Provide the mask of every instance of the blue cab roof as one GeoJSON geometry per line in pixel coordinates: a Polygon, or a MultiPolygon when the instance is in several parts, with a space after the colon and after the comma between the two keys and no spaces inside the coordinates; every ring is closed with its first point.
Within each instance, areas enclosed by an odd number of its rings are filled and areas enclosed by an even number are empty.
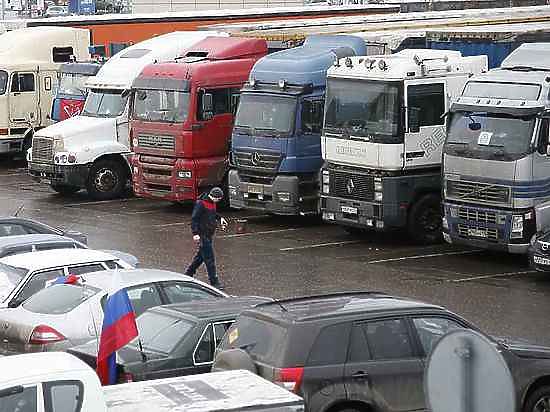
{"type": "Polygon", "coordinates": [[[303,45],[298,47],[273,53],[258,60],[251,71],[250,77],[261,83],[268,83],[277,84],[281,79],[285,79],[289,84],[298,85],[311,84],[315,87],[325,86],[327,69],[334,63],[336,55],[340,58],[355,55],[359,56],[366,55],[366,46],[364,40],[356,36],[342,35],[317,35],[307,37],[303,45]]]}

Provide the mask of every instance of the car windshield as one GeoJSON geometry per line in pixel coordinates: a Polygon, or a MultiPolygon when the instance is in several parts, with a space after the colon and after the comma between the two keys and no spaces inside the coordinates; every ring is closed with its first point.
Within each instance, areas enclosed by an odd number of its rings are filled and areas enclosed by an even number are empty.
{"type": "Polygon", "coordinates": [[[531,143],[535,121],[535,115],[518,117],[507,114],[500,114],[480,112],[456,112],[451,114],[446,143],[446,149],[447,153],[460,152],[455,154],[467,155],[489,159],[509,161],[522,157],[530,151],[531,143]]]}
{"type": "Polygon", "coordinates": [[[85,91],[86,89],[84,85],[87,80],[88,80],[89,76],[84,75],[80,74],[68,73],[62,73],[61,76],[58,91],[59,94],[63,94],[77,96],[85,96],[85,91]]]}
{"type": "Polygon", "coordinates": [[[34,313],[49,314],[62,314],[67,313],[74,309],[94,295],[98,293],[100,289],[86,285],[55,284],[39,291],[27,299],[22,306],[27,310],[34,313]]]}
{"type": "Polygon", "coordinates": [[[122,90],[115,90],[93,89],[88,93],[82,113],[84,115],[96,117],[117,117],[123,113],[127,102],[127,96],[122,96],[122,90]]]}
{"type": "Polygon", "coordinates": [[[259,137],[288,137],[294,129],[294,122],[297,103],[297,99],[292,97],[276,96],[272,94],[242,93],[235,119],[235,131],[240,133],[247,134],[259,137]]]}
{"type": "Polygon", "coordinates": [[[399,138],[400,124],[400,84],[396,82],[343,80],[339,79],[330,79],[328,82],[326,102],[325,125],[325,130],[340,133],[344,132],[355,137],[363,137],[383,143],[393,143],[399,138]]]}
{"type": "Polygon", "coordinates": [[[283,327],[277,324],[247,316],[240,316],[225,335],[217,351],[238,348],[244,350],[254,359],[269,363],[277,366],[281,360],[284,349],[284,344],[287,334],[287,330],[283,327]]]}
{"type": "MultiPolygon", "coordinates": [[[[183,340],[193,328],[194,324],[190,321],[161,314],[154,312],[148,311],[139,316],[136,321],[139,333],[139,339],[140,339],[144,350],[157,353],[168,354],[175,348],[177,344],[183,340]]],[[[130,346],[138,348],[138,337],[129,343],[130,346]]]]}
{"type": "Polygon", "coordinates": [[[6,71],[0,70],[0,95],[2,95],[6,92],[8,79],[8,74],[6,71]]]}
{"type": "Polygon", "coordinates": [[[164,122],[182,123],[187,119],[189,110],[189,93],[180,91],[166,90],[137,90],[135,94],[133,109],[133,118],[139,120],[157,122],[157,121],[164,122]]]}

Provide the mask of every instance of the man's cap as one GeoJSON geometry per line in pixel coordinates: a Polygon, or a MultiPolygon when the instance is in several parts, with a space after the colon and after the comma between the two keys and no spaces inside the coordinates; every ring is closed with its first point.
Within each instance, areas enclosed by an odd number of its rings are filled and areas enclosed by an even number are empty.
{"type": "Polygon", "coordinates": [[[224,194],[222,189],[218,187],[215,187],[211,189],[208,196],[214,200],[220,200],[223,198],[224,194]]]}

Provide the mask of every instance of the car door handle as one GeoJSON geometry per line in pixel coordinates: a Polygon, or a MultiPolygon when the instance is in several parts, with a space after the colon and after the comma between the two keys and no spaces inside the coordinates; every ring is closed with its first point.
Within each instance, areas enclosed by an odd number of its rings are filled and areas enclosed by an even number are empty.
{"type": "Polygon", "coordinates": [[[355,372],[357,373],[352,374],[352,378],[355,379],[359,380],[364,379],[368,379],[369,375],[367,372],[361,371],[355,372]]]}

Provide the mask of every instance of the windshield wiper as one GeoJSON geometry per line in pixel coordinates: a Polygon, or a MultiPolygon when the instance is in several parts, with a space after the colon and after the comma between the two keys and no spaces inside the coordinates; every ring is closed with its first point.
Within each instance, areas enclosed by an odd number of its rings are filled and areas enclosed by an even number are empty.
{"type": "Polygon", "coordinates": [[[248,135],[251,135],[253,131],[252,127],[250,126],[235,125],[234,128],[235,130],[239,130],[248,135]]]}

